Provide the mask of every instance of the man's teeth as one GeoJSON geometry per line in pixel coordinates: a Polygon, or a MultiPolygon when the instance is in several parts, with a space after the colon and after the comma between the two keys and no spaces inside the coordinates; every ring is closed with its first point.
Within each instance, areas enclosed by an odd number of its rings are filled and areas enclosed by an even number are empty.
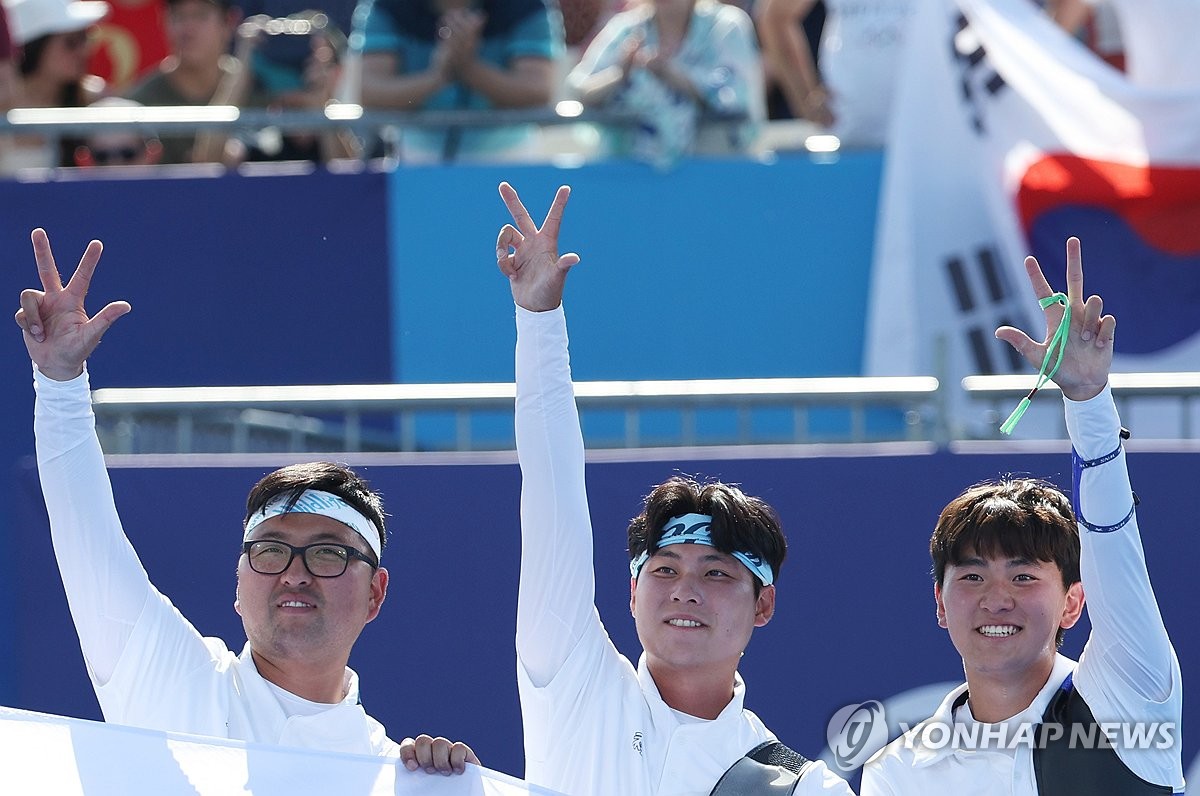
{"type": "Polygon", "coordinates": [[[281,607],[297,607],[302,608],[311,607],[311,605],[307,603],[293,600],[294,601],[284,601],[280,603],[281,607]]]}
{"type": "Polygon", "coordinates": [[[666,621],[671,625],[679,627],[703,627],[702,623],[698,621],[685,619],[670,619],[666,621]]]}
{"type": "Polygon", "coordinates": [[[1013,635],[1019,632],[1019,628],[1014,626],[1006,625],[992,625],[988,626],[983,626],[979,628],[978,632],[986,636],[993,637],[1004,637],[1013,635]]]}

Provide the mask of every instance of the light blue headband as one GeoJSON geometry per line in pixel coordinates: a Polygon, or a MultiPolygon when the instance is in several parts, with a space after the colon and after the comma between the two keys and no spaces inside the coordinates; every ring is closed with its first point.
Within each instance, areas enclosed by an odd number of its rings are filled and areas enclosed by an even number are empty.
{"type": "MultiPolygon", "coordinates": [[[[657,545],[659,549],[673,544],[699,544],[714,547],[710,530],[712,516],[692,513],[670,519],[665,526],[657,545]]],[[[772,569],[763,559],[754,553],[739,551],[734,551],[730,554],[747,567],[760,581],[765,586],[773,585],[774,575],[772,569]]],[[[647,549],[629,563],[631,576],[636,580],[642,568],[651,556],[647,549]]]]}

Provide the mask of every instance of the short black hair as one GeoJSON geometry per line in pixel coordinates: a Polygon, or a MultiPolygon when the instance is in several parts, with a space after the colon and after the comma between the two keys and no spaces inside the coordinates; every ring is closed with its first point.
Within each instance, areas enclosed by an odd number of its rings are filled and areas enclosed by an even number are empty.
{"type": "MultiPolygon", "coordinates": [[[[736,485],[715,481],[702,482],[690,477],[674,476],[654,488],[644,501],[643,511],[631,520],[627,532],[630,561],[647,552],[653,555],[658,549],[658,542],[668,520],[691,512],[712,516],[710,531],[714,547],[722,553],[731,554],[736,551],[753,553],[768,564],[777,580],[788,547],[778,516],[769,504],[759,498],[747,495],[736,485]]],[[[756,587],[762,588],[756,577],[756,587]]]]}

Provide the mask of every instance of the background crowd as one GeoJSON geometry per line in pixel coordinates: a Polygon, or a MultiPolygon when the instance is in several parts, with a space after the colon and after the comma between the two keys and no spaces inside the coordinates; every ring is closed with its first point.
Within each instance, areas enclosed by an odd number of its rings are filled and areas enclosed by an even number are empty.
{"type": "MultiPolygon", "coordinates": [[[[567,99],[608,114],[611,124],[601,128],[596,151],[668,164],[682,155],[751,152],[767,120],[805,119],[807,132],[831,132],[847,148],[884,146],[913,0],[726,0],[308,0],[166,0],[142,4],[100,0],[4,0],[0,29],[0,109],[86,106],[99,100],[125,107],[226,105],[320,111],[333,101],[360,103],[368,111],[546,110],[567,99]]],[[[98,141],[65,137],[56,142],[30,135],[0,136],[0,176],[30,167],[206,162],[234,165],[246,160],[313,160],[382,155],[404,162],[536,160],[545,156],[547,127],[499,123],[448,128],[421,124],[399,125],[378,140],[325,130],[304,134],[267,129],[236,137],[211,132],[158,138],[144,131],[98,141]]],[[[1108,0],[1053,0],[1044,10],[1116,68],[1124,68],[1121,3],[1108,0]]]]}

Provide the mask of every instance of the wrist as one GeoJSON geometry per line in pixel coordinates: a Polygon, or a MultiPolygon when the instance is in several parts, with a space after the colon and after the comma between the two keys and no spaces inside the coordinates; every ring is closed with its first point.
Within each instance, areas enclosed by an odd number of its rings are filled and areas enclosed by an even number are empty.
{"type": "Polygon", "coordinates": [[[1071,401],[1078,403],[1088,401],[1097,396],[1103,391],[1108,382],[1107,381],[1097,384],[1090,384],[1065,386],[1059,385],[1060,390],[1065,398],[1071,401]]]}
{"type": "Polygon", "coordinates": [[[449,84],[451,80],[448,67],[444,66],[432,67],[424,73],[420,93],[423,98],[421,102],[426,98],[435,94],[449,84]]]}
{"type": "Polygon", "coordinates": [[[547,318],[551,316],[555,313],[563,313],[561,299],[557,305],[544,309],[534,309],[518,301],[514,301],[518,317],[539,318],[547,318]]]}
{"type": "Polygon", "coordinates": [[[62,382],[72,381],[82,375],[84,371],[84,364],[80,363],[77,367],[59,365],[53,364],[41,365],[35,362],[34,365],[35,371],[51,381],[62,382]]]}
{"type": "Polygon", "coordinates": [[[456,61],[456,71],[458,79],[466,83],[472,82],[477,76],[480,69],[480,62],[476,57],[474,52],[461,58],[456,61]]]}

